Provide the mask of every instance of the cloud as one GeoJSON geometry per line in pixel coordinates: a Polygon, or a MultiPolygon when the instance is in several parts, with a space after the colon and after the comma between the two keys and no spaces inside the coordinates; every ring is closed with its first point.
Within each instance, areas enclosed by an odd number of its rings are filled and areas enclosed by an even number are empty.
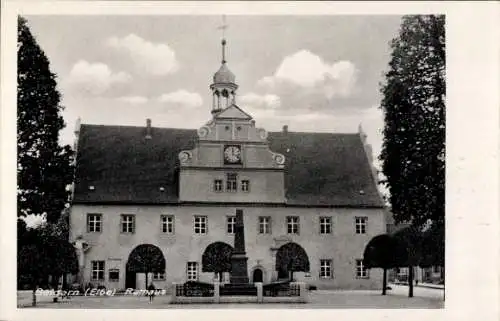
{"type": "Polygon", "coordinates": [[[269,94],[261,95],[254,93],[249,93],[239,97],[238,101],[245,105],[250,105],[251,107],[264,108],[277,108],[281,106],[281,101],[279,96],[273,94],[269,94]]]}
{"type": "Polygon", "coordinates": [[[189,107],[197,107],[203,105],[203,100],[201,96],[197,93],[189,92],[185,90],[179,90],[170,93],[162,94],[159,98],[158,96],[158,101],[164,103],[168,103],[178,105],[183,105],[189,107]]]}
{"type": "Polygon", "coordinates": [[[275,71],[273,75],[264,77],[258,81],[258,85],[272,90],[279,91],[285,86],[299,87],[303,91],[309,93],[316,93],[320,92],[329,99],[335,97],[348,97],[352,92],[355,86],[358,71],[352,62],[343,60],[332,63],[326,62],[322,58],[307,50],[302,50],[284,58],[281,63],[275,71]]]}
{"type": "Polygon", "coordinates": [[[143,96],[124,96],[116,98],[118,101],[131,104],[144,104],[148,102],[148,98],[143,96]]]}
{"type": "Polygon", "coordinates": [[[126,72],[113,72],[108,65],[101,63],[90,63],[84,60],[81,60],[74,64],[69,74],[68,83],[80,90],[93,95],[99,95],[107,91],[113,84],[126,83],[131,81],[132,77],[126,72]]]}
{"type": "Polygon", "coordinates": [[[143,71],[153,75],[165,75],[176,72],[178,70],[179,66],[174,50],[167,44],[150,42],[134,34],[130,34],[122,38],[112,37],[107,40],[107,45],[113,48],[126,51],[131,57],[137,65],[140,71],[143,71]]]}

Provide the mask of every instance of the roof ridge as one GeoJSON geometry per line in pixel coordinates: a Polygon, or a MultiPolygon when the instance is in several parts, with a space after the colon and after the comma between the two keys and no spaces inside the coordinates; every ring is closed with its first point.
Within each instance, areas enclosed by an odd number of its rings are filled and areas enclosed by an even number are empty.
{"type": "MultiPolygon", "coordinates": [[[[359,136],[359,132],[325,132],[293,131],[289,131],[285,134],[291,134],[320,135],[336,135],[355,136],[359,136]]],[[[82,123],[81,126],[84,127],[119,128],[145,128],[147,125],[142,126],[138,125],[118,125],[96,124],[82,123]]],[[[150,128],[169,130],[177,130],[196,131],[196,128],[189,128],[167,127],[157,127],[153,126],[150,128]]],[[[269,131],[269,133],[274,134],[282,134],[286,135],[281,131],[269,131]]]]}
{"type": "MultiPolygon", "coordinates": [[[[84,127],[91,127],[112,128],[146,128],[146,125],[142,126],[136,125],[115,125],[95,124],[83,124],[82,122],[81,126],[84,127]]],[[[198,129],[192,128],[185,128],[165,127],[156,127],[152,126],[151,128],[161,129],[170,130],[182,130],[191,131],[195,131],[198,129]]]]}

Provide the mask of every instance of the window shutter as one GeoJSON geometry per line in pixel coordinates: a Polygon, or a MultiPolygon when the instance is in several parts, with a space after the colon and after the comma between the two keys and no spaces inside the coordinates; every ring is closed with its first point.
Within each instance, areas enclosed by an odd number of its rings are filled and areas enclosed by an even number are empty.
{"type": "Polygon", "coordinates": [[[90,231],[90,216],[91,215],[87,214],[87,220],[86,218],[87,223],[87,227],[86,230],[87,228],[87,233],[91,232],[90,231]]]}
{"type": "Polygon", "coordinates": [[[272,234],[272,219],[269,215],[268,220],[269,235],[270,234],[272,234]]]}
{"type": "Polygon", "coordinates": [[[205,216],[205,234],[209,235],[208,234],[209,230],[209,225],[208,216],[205,216]]]}
{"type": "Polygon", "coordinates": [[[134,214],[132,217],[132,233],[135,233],[136,231],[136,217],[134,214]]]}
{"type": "Polygon", "coordinates": [[[297,235],[300,235],[300,217],[297,217],[297,235]]]}

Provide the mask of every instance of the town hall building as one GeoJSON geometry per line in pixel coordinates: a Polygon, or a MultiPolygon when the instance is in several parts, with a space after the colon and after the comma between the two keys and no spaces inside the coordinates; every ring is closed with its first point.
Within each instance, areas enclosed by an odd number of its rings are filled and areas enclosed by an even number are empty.
{"type": "Polygon", "coordinates": [[[228,282],[230,270],[218,275],[204,265],[204,257],[211,251],[223,257],[216,249],[231,249],[234,245],[235,216],[239,213],[243,217],[245,244],[249,282],[269,283],[290,277],[324,289],[367,289],[380,287],[382,273],[376,269],[366,270],[362,260],[364,248],[372,237],[386,232],[385,209],[377,187],[370,147],[362,130],[357,133],[330,133],[296,132],[286,126],[279,132],[269,132],[257,126],[258,122],[237,103],[237,85],[235,75],[229,70],[223,53],[221,68],[213,75],[211,113],[207,107],[207,120],[198,130],[154,127],[149,118],[144,127],[79,124],[76,130],[76,173],[70,217],[70,236],[78,251],[80,270],[78,277],[79,283],[118,289],[145,287],[145,275],[130,269],[130,262],[140,247],[150,249],[140,253],[155,253],[164,259],[164,269],[148,274],[148,280],[157,288],[167,288],[173,283],[192,281],[212,282],[216,279],[228,282]],[[297,256],[303,263],[300,268],[278,262],[285,252],[297,256]]]}

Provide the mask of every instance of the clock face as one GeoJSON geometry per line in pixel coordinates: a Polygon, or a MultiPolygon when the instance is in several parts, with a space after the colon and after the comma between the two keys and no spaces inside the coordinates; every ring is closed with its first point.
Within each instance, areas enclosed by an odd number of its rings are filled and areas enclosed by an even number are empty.
{"type": "Polygon", "coordinates": [[[226,163],[232,163],[232,164],[241,162],[241,151],[239,146],[226,146],[224,149],[224,159],[226,163]]]}

